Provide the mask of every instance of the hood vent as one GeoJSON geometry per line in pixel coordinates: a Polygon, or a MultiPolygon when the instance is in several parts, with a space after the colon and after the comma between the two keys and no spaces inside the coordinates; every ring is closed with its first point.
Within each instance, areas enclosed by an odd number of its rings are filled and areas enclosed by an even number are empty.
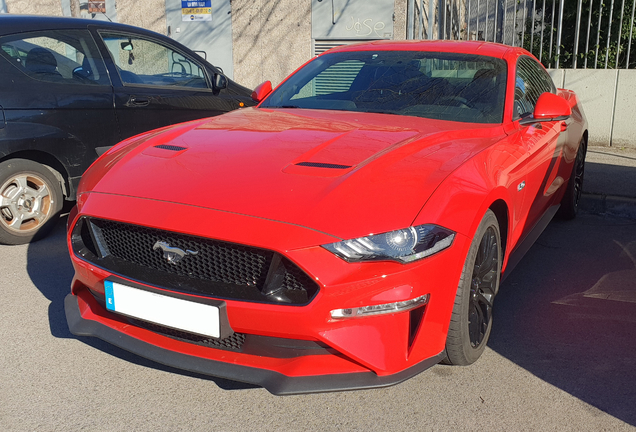
{"type": "Polygon", "coordinates": [[[188,148],[186,147],[178,146],[174,145],[163,144],[154,146],[155,148],[173,151],[180,151],[185,150],[188,148]]]}
{"type": "Polygon", "coordinates": [[[314,167],[318,168],[339,169],[347,169],[353,167],[350,165],[334,164],[330,163],[310,162],[301,162],[296,164],[298,166],[314,167]]]}

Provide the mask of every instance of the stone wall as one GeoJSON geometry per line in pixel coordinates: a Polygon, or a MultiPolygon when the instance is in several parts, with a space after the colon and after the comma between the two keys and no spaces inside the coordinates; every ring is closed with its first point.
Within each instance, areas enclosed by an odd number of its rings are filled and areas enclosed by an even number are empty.
{"type": "Polygon", "coordinates": [[[311,0],[233,0],[232,5],[234,80],[252,89],[263,81],[269,80],[276,85],[297,68],[311,58],[311,0]]]}

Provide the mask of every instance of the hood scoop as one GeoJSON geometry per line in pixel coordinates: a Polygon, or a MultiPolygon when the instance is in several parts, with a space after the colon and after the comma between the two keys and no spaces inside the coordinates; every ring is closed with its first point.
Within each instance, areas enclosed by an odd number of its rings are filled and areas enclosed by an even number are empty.
{"type": "Polygon", "coordinates": [[[165,158],[171,158],[181,154],[188,150],[188,147],[178,145],[170,144],[160,144],[153,146],[149,147],[141,153],[144,155],[165,158]]]}
{"type": "Polygon", "coordinates": [[[188,147],[179,146],[175,145],[162,144],[154,146],[154,148],[157,148],[172,151],[180,151],[188,149],[186,148],[188,147]]]}
{"type": "Polygon", "coordinates": [[[350,165],[336,164],[332,163],[312,162],[300,162],[295,164],[297,166],[301,166],[318,168],[337,169],[347,169],[353,167],[350,165]]]}

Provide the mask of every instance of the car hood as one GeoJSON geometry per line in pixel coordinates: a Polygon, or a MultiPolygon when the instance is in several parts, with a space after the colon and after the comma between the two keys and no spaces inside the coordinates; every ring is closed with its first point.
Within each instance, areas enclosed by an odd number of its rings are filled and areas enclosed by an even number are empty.
{"type": "Polygon", "coordinates": [[[382,114],[316,110],[246,108],[217,117],[170,128],[160,134],[150,134],[127,147],[125,153],[114,149],[96,164],[89,176],[99,178],[88,183],[93,191],[180,203],[274,220],[307,227],[342,238],[350,238],[402,228],[410,225],[424,204],[440,183],[463,162],[503,136],[501,125],[479,125],[382,114]]]}

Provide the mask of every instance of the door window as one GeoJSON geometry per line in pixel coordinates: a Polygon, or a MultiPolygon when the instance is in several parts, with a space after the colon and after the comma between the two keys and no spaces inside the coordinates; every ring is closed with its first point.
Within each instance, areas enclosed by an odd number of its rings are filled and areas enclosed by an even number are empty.
{"type": "Polygon", "coordinates": [[[515,82],[514,107],[513,120],[531,116],[539,96],[545,92],[556,93],[556,88],[547,72],[535,61],[528,57],[520,57],[517,63],[517,68],[515,82]]]}
{"type": "Polygon", "coordinates": [[[9,61],[22,72],[30,77],[38,80],[81,85],[102,84],[106,85],[110,84],[103,61],[94,41],[87,30],[56,30],[43,32],[25,33],[7,36],[0,38],[0,55],[9,61]]]}
{"type": "Polygon", "coordinates": [[[124,85],[139,85],[199,88],[208,88],[203,68],[191,58],[169,47],[159,43],[131,35],[99,32],[109,50],[118,72],[124,85]]]}

